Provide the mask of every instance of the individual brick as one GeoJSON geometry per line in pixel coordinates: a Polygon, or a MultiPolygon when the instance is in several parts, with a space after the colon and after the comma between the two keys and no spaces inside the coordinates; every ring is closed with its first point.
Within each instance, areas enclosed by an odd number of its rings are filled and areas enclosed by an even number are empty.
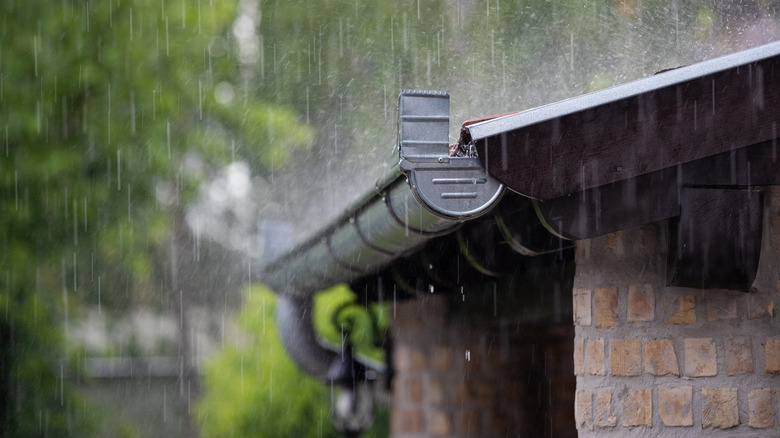
{"type": "Polygon", "coordinates": [[[446,399],[445,394],[444,385],[441,380],[435,378],[431,378],[428,382],[426,396],[427,394],[427,401],[434,405],[439,405],[444,403],[446,399]]]}
{"type": "Polygon", "coordinates": [[[586,239],[584,240],[578,240],[574,241],[575,249],[575,264],[579,265],[589,259],[591,254],[591,239],[586,239]]]}
{"type": "Polygon", "coordinates": [[[612,392],[608,390],[598,390],[596,394],[596,401],[595,424],[598,427],[615,427],[617,424],[617,420],[616,416],[612,414],[611,405],[612,392]]]}
{"type": "Polygon", "coordinates": [[[447,346],[436,346],[431,351],[431,356],[430,360],[433,371],[440,372],[446,372],[451,370],[453,365],[453,353],[451,348],[447,346]]]}
{"type": "Polygon", "coordinates": [[[677,358],[672,340],[658,340],[654,341],[650,341],[645,344],[645,360],[644,364],[646,372],[655,376],[672,375],[679,376],[679,367],[677,358]]]}
{"type": "Polygon", "coordinates": [[[479,407],[488,408],[493,408],[496,394],[496,387],[488,381],[480,380],[476,381],[472,381],[469,387],[471,401],[475,402],[479,407]]]}
{"type": "Polygon", "coordinates": [[[622,425],[625,427],[645,426],[652,427],[652,389],[635,390],[630,389],[623,402],[623,410],[622,425]]]}
{"type": "Polygon", "coordinates": [[[469,386],[467,382],[458,382],[453,384],[452,389],[453,403],[460,405],[471,401],[471,392],[469,386]]]}
{"type": "Polygon", "coordinates": [[[590,326],[592,321],[591,304],[591,297],[592,293],[590,289],[580,288],[574,288],[573,293],[573,314],[574,324],[577,325],[590,326]]]}
{"type": "Polygon", "coordinates": [[[632,322],[653,321],[655,312],[655,300],[653,287],[649,284],[629,284],[628,301],[628,306],[627,321],[632,322]]]}
{"type": "Polygon", "coordinates": [[[411,378],[406,381],[406,388],[407,400],[413,402],[422,402],[424,395],[423,384],[421,380],[416,378],[411,378]]]}
{"type": "Polygon", "coordinates": [[[575,376],[584,376],[584,339],[581,337],[575,337],[574,344],[574,372],[575,376]]]}
{"type": "Polygon", "coordinates": [[[667,323],[676,324],[688,324],[696,322],[695,305],[695,297],[692,295],[686,295],[664,300],[664,307],[670,311],[671,315],[666,320],[667,323]]]}
{"type": "MultiPolygon", "coordinates": [[[[776,398],[778,401],[778,412],[780,412],[780,388],[779,388],[775,390],[776,394],[776,398]]],[[[780,419],[779,421],[779,426],[780,424],[780,419]]]]}
{"type": "Polygon", "coordinates": [[[619,256],[624,254],[624,248],[622,235],[622,231],[618,231],[609,234],[605,236],[605,245],[607,250],[613,254],[619,256]]]}
{"type": "Polygon", "coordinates": [[[702,388],[702,429],[728,429],[739,425],[738,403],[737,396],[738,392],[737,388],[702,388]]]}
{"type": "Polygon", "coordinates": [[[628,339],[617,338],[610,341],[609,361],[610,367],[610,374],[614,376],[636,376],[641,374],[641,340],[628,338],[628,339]]]}
{"type": "Polygon", "coordinates": [[[733,319],[737,319],[737,307],[736,298],[720,293],[716,294],[710,294],[707,298],[707,320],[711,321],[733,319]]]}
{"type": "Polygon", "coordinates": [[[696,377],[713,376],[717,375],[717,356],[715,343],[712,338],[686,338],[684,341],[684,361],[685,375],[691,377],[696,377]]]}
{"type": "Polygon", "coordinates": [[[452,436],[452,423],[450,417],[445,411],[436,410],[431,412],[429,420],[429,430],[432,436],[452,436]]]}
{"type": "Polygon", "coordinates": [[[774,420],[772,415],[771,398],[771,392],[769,388],[760,388],[751,391],[748,398],[749,410],[749,427],[754,428],[768,428],[773,426],[774,420]]]}
{"type": "Polygon", "coordinates": [[[579,429],[586,427],[593,431],[592,398],[592,392],[584,390],[576,391],[575,400],[575,419],[576,427],[579,429]]]}
{"type": "Polygon", "coordinates": [[[593,321],[596,328],[605,328],[614,327],[619,324],[618,315],[618,287],[610,287],[608,288],[596,288],[594,291],[593,321]]]}
{"type": "Polygon", "coordinates": [[[746,336],[727,338],[724,343],[725,347],[727,374],[731,376],[739,374],[749,373],[753,372],[752,343],[750,337],[746,336]]]}
{"type": "Polygon", "coordinates": [[[412,409],[406,409],[402,410],[393,410],[393,421],[395,430],[399,430],[403,433],[414,434],[420,434],[424,433],[424,423],[422,414],[420,410],[412,409]]]}
{"type": "Polygon", "coordinates": [[[692,407],[692,387],[678,387],[676,388],[659,388],[657,394],[659,415],[665,426],[674,427],[693,426],[692,407]]]}
{"type": "MultiPolygon", "coordinates": [[[[774,304],[772,294],[765,290],[753,291],[747,296],[748,318],[752,319],[764,317],[764,316],[768,315],[772,318],[774,311],[774,304]]],[[[780,288],[780,275],[778,275],[778,282],[777,287],[780,288]]]]}
{"type": "Polygon", "coordinates": [[[780,373],[780,336],[776,337],[767,337],[765,345],[765,372],[775,374],[780,373]]]}
{"type": "Polygon", "coordinates": [[[394,363],[397,370],[402,371],[422,371],[426,369],[426,360],[425,353],[420,350],[406,346],[399,346],[395,352],[394,357],[394,363]]]}
{"type": "Polygon", "coordinates": [[[593,375],[603,376],[606,374],[605,369],[605,357],[604,338],[590,338],[587,340],[586,351],[586,365],[588,374],[593,375]]]}

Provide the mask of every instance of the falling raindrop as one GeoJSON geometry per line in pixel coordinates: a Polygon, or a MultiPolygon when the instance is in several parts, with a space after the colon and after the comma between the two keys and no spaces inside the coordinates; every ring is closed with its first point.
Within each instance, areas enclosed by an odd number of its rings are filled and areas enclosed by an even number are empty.
{"type": "Polygon", "coordinates": [[[170,52],[169,33],[169,25],[168,16],[166,16],[165,18],[165,22],[166,42],[166,56],[170,56],[170,52]]]}
{"type": "Polygon", "coordinates": [[[117,148],[117,163],[116,167],[117,171],[117,191],[121,191],[121,150],[117,148]]]}
{"type": "MultiPolygon", "coordinates": [[[[78,203],[74,196],[73,205],[73,226],[74,242],[74,246],[78,246],[78,216],[77,218],[78,210],[78,203]]],[[[75,263],[75,252],[74,254],[74,265],[75,263]]]]}
{"type": "Polygon", "coordinates": [[[64,387],[65,383],[64,374],[64,364],[60,363],[60,405],[63,406],[64,404],[64,387]]]}
{"type": "Polygon", "coordinates": [[[170,125],[170,121],[166,119],[166,138],[167,152],[167,156],[170,161],[171,158],[171,140],[170,125]]]}
{"type": "Polygon", "coordinates": [[[130,93],[130,117],[131,131],[131,135],[136,136],[136,114],[135,95],[132,90],[130,93]]]}
{"type": "Polygon", "coordinates": [[[109,146],[111,143],[111,84],[109,81],[108,86],[108,92],[107,97],[108,101],[107,108],[107,138],[109,146]]]}
{"type": "Polygon", "coordinates": [[[35,77],[38,77],[38,38],[37,36],[33,36],[34,61],[34,71],[35,77]]]}

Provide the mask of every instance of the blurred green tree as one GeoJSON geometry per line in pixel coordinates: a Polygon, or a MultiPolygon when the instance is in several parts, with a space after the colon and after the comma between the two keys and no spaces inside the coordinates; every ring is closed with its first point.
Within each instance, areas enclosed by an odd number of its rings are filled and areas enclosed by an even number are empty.
{"type": "MultiPolygon", "coordinates": [[[[201,432],[207,437],[341,437],[330,424],[330,388],[305,374],[288,358],[280,341],[274,319],[275,295],[268,289],[259,285],[249,289],[245,305],[237,318],[237,324],[242,330],[243,337],[224,346],[206,367],[204,381],[206,391],[196,409],[201,432]]],[[[337,311],[354,304],[355,296],[347,287],[340,286],[318,295],[315,302],[314,316],[316,329],[325,341],[339,345],[343,334],[333,324],[337,311]]],[[[374,327],[352,309],[353,316],[341,316],[352,320],[350,333],[359,353],[376,356],[375,347],[368,339],[374,337],[374,327]]],[[[374,427],[362,436],[382,438],[388,434],[386,413],[381,412],[374,427]]],[[[380,325],[386,327],[387,317],[379,317],[380,325]]],[[[377,307],[371,311],[383,312],[377,307]]]]}
{"type": "Polygon", "coordinates": [[[172,271],[165,242],[200,183],[210,171],[234,160],[246,160],[259,174],[285,162],[293,151],[311,141],[311,133],[294,112],[244,91],[244,65],[236,55],[250,50],[235,43],[235,24],[241,15],[234,2],[132,0],[99,2],[80,0],[54,3],[38,0],[26,2],[2,2],[0,11],[0,436],[88,435],[91,420],[67,383],[73,351],[66,349],[68,322],[78,314],[82,302],[120,311],[136,304],[164,306],[167,298],[161,289],[169,289],[172,271]]]}

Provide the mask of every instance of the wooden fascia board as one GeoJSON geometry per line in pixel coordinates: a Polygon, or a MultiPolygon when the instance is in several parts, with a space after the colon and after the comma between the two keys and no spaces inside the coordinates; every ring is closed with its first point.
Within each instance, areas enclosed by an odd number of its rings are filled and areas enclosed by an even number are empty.
{"type": "Polygon", "coordinates": [[[752,49],[666,72],[644,79],[545,106],[467,126],[468,132],[489,172],[512,190],[534,199],[545,200],[620,181],[777,138],[780,121],[780,41],[752,49]]]}

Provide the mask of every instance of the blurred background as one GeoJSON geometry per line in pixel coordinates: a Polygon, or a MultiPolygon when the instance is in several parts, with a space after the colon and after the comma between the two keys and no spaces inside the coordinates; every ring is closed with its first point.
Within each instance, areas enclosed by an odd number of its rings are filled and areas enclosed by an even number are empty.
{"type": "MultiPolygon", "coordinates": [[[[329,422],[329,388],[305,379],[283,353],[273,325],[274,294],[259,284],[249,284],[263,265],[337,215],[395,165],[396,105],[400,89],[443,89],[452,93],[451,138],[456,141],[460,121],[531,108],[780,39],[779,3],[760,0],[556,0],[408,0],[393,2],[362,0],[202,0],[10,1],[0,3],[0,436],[336,436],[329,422]]],[[[324,338],[341,341],[327,313],[355,298],[343,286],[320,297],[318,327],[324,338]]],[[[387,419],[380,415],[373,430],[363,436],[387,436],[387,419]]]]}

